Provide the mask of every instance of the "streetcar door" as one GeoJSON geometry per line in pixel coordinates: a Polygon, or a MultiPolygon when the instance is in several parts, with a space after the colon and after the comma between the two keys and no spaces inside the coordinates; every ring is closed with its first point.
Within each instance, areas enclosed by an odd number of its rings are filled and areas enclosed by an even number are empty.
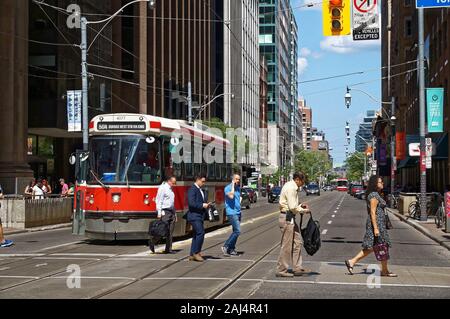
{"type": "Polygon", "coordinates": [[[75,167],[75,173],[76,185],[74,197],[74,210],[72,226],[72,234],[77,235],[84,235],[86,227],[85,215],[83,211],[85,200],[85,189],[78,186],[82,184],[85,184],[87,180],[89,167],[88,163],[89,153],[84,151],[77,150],[76,154],[71,159],[71,163],[74,163],[75,167]]]}

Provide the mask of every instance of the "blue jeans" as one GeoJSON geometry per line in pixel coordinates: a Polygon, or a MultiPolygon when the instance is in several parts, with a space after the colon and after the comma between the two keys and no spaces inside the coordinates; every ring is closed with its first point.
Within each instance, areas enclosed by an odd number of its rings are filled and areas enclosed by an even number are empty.
{"type": "Polygon", "coordinates": [[[189,223],[192,225],[193,229],[193,235],[191,248],[190,255],[192,256],[201,252],[205,234],[203,218],[188,218],[189,223]]]}
{"type": "Polygon", "coordinates": [[[240,228],[240,216],[238,215],[228,215],[227,217],[228,219],[231,223],[233,231],[228,240],[226,241],[224,246],[228,248],[228,252],[230,252],[236,249],[236,245],[238,238],[239,237],[241,233],[240,228]]]}

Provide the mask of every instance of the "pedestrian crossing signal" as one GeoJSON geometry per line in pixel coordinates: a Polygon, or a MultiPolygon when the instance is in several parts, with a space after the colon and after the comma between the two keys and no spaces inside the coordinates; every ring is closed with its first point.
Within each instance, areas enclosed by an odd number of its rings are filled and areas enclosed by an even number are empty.
{"type": "Polygon", "coordinates": [[[334,36],[351,35],[351,7],[350,0],[323,0],[323,30],[324,36],[334,36]]]}

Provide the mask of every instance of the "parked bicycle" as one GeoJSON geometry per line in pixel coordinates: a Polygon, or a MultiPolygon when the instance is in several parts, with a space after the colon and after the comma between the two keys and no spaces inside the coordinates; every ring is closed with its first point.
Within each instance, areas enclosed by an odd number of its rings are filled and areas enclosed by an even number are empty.
{"type": "MultiPolygon", "coordinates": [[[[442,194],[438,193],[433,194],[434,197],[433,200],[427,200],[426,208],[427,216],[436,216],[438,213],[440,209],[441,203],[443,203],[443,198],[442,194]]],[[[416,196],[416,201],[414,201],[409,205],[408,210],[408,214],[407,218],[411,218],[413,219],[420,220],[421,214],[420,200],[420,196],[418,193],[416,196]]]]}
{"type": "Polygon", "coordinates": [[[394,209],[398,209],[399,194],[397,193],[392,194],[394,195],[390,194],[388,197],[389,203],[390,203],[390,207],[394,209]]]}
{"type": "Polygon", "coordinates": [[[446,228],[446,225],[447,221],[445,208],[444,203],[444,201],[442,201],[435,216],[435,223],[437,227],[438,228],[440,229],[442,227],[446,228]]]}

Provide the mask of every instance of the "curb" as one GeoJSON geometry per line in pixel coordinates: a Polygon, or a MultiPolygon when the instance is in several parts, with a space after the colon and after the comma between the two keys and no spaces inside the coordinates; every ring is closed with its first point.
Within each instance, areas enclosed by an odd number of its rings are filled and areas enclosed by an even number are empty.
{"type": "Polygon", "coordinates": [[[66,224],[62,224],[47,226],[38,227],[34,228],[25,229],[21,230],[5,231],[4,234],[6,236],[20,234],[29,233],[33,233],[43,231],[54,230],[66,228],[70,228],[72,225],[72,223],[68,223],[66,224]]]}
{"type": "Polygon", "coordinates": [[[411,226],[437,243],[445,248],[450,251],[450,243],[445,242],[440,239],[433,234],[428,230],[427,229],[416,222],[406,218],[406,217],[396,212],[391,209],[387,208],[388,211],[404,222],[411,226]]]}

